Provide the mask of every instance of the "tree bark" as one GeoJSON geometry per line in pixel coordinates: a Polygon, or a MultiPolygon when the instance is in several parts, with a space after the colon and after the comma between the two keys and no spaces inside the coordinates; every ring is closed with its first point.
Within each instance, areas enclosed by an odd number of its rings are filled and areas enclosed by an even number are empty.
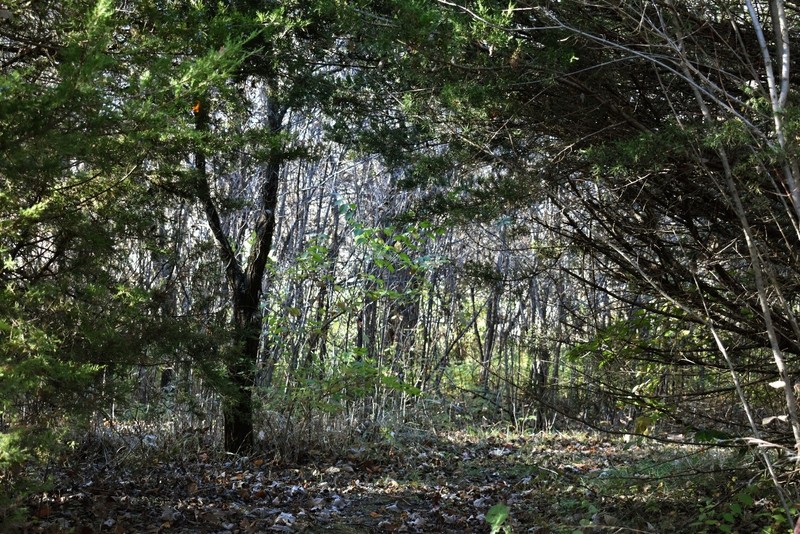
{"type": "MultiPolygon", "coordinates": [[[[202,149],[196,149],[195,154],[195,168],[197,172],[197,195],[205,211],[208,224],[217,242],[220,258],[225,267],[226,279],[231,294],[232,315],[231,326],[234,343],[233,352],[226,363],[230,388],[223,397],[223,406],[225,450],[232,453],[242,453],[252,449],[253,431],[253,413],[252,388],[255,378],[255,369],[258,357],[262,324],[259,306],[264,276],[274,235],[280,176],[284,155],[277,150],[267,160],[264,167],[265,178],[260,193],[254,230],[256,237],[245,266],[237,256],[223,227],[220,216],[211,194],[206,164],[206,155],[202,149]]],[[[281,132],[285,109],[271,100],[267,102],[268,135],[276,135],[281,132]]],[[[194,107],[196,131],[209,132],[209,117],[208,102],[199,99],[194,107]]]]}

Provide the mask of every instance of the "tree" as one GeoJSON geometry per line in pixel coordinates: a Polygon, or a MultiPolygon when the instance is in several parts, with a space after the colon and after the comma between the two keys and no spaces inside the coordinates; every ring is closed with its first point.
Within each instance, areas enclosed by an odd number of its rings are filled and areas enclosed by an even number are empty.
{"type": "MultiPolygon", "coordinates": [[[[182,337],[165,344],[163,362],[169,361],[169,351],[210,352],[193,362],[214,367],[217,349],[228,379],[218,382],[224,395],[225,448],[233,453],[246,450],[252,441],[253,426],[252,384],[259,353],[271,352],[263,344],[261,311],[275,232],[281,182],[296,163],[313,159],[311,141],[292,125],[334,101],[346,99],[367,86],[350,87],[351,74],[378,64],[383,49],[368,39],[362,21],[333,2],[269,4],[238,2],[223,6],[214,3],[144,2],[127,10],[116,10],[109,2],[76,3],[23,14],[9,23],[6,65],[15,67],[5,79],[6,87],[23,106],[4,108],[4,147],[40,144],[53,149],[41,165],[29,150],[8,161],[3,173],[13,188],[5,200],[8,213],[19,212],[3,242],[11,257],[6,265],[31,260],[24,289],[27,293],[45,272],[65,284],[79,284],[69,277],[106,277],[99,286],[87,283],[100,301],[110,297],[97,289],[124,294],[142,317],[115,318],[90,344],[95,351],[126,328],[180,328],[182,337]],[[216,244],[223,284],[200,301],[175,269],[151,266],[154,261],[177,265],[187,262],[175,250],[202,254],[201,236],[180,229],[195,217],[194,206],[198,207],[216,244]],[[227,324],[227,335],[203,341],[204,327],[215,321],[227,324]],[[26,197],[25,180],[38,167],[41,186],[26,197]],[[162,315],[191,313],[201,324],[162,315]],[[182,288],[190,298],[179,307],[176,291],[182,288]],[[56,111],[49,121],[42,108],[56,111]],[[170,239],[188,242],[170,245],[170,239]]],[[[131,350],[126,363],[156,363],[146,343],[119,342],[131,350]]],[[[69,299],[64,308],[75,312],[75,303],[69,299]]],[[[406,323],[413,323],[413,309],[409,308],[406,323]]],[[[162,336],[142,335],[144,339],[160,340],[162,336]]],[[[9,266],[3,275],[17,276],[9,266]]]]}
{"type": "Polygon", "coordinates": [[[132,386],[127,380],[130,365],[175,352],[188,339],[186,322],[159,312],[159,297],[148,284],[147,274],[136,270],[137,259],[160,246],[151,229],[164,223],[163,199],[152,195],[149,157],[158,150],[156,140],[170,111],[149,116],[141,96],[142,51],[124,47],[117,13],[109,2],[75,2],[24,7],[12,5],[0,25],[3,69],[0,78],[0,125],[0,146],[7,155],[0,164],[0,214],[0,332],[3,429],[25,441],[21,448],[35,451],[48,440],[41,438],[53,430],[85,425],[89,419],[112,418],[114,402],[132,386]]]}
{"type": "MultiPolygon", "coordinates": [[[[270,251],[273,247],[281,181],[292,164],[311,158],[313,149],[290,124],[322,108],[327,99],[342,97],[334,91],[337,76],[346,80],[348,69],[356,68],[366,49],[357,47],[355,53],[347,49],[348,34],[355,22],[334,3],[322,1],[314,3],[292,2],[274,6],[243,2],[233,4],[225,11],[211,5],[198,9],[207,38],[198,46],[207,53],[198,55],[196,43],[191,44],[197,71],[207,72],[206,63],[218,57],[226,66],[225,58],[240,62],[211,81],[202,81],[187,90],[194,102],[193,172],[191,178],[178,186],[177,194],[198,200],[214,239],[225,274],[230,309],[231,345],[225,364],[230,385],[223,406],[225,421],[225,449],[231,452],[245,451],[252,445],[253,413],[252,390],[259,353],[270,351],[262,334],[262,299],[266,285],[270,251]],[[237,203],[240,211],[238,224],[249,229],[235,233],[225,220],[224,211],[234,211],[237,203]],[[245,184],[240,191],[232,191],[231,184],[235,180],[245,184]],[[244,52],[241,61],[235,51],[240,49],[244,52]],[[235,27],[235,35],[226,31],[235,27]]],[[[367,58],[378,54],[372,50],[367,58]]]]}

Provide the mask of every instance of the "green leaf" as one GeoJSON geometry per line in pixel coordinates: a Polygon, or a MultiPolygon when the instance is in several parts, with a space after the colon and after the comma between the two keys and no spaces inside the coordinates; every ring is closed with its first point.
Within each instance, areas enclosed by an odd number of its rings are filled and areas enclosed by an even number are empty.
{"type": "Polygon", "coordinates": [[[702,430],[698,430],[694,435],[694,439],[699,442],[704,443],[712,443],[718,441],[730,440],[732,437],[731,435],[719,430],[713,429],[704,429],[702,430]]]}
{"type": "Polygon", "coordinates": [[[498,503],[491,507],[484,517],[491,527],[491,533],[495,534],[499,532],[508,518],[510,510],[508,506],[502,503],[498,503]]]}
{"type": "Polygon", "coordinates": [[[736,495],[736,499],[744,505],[747,506],[751,506],[754,504],[754,500],[752,496],[748,493],[744,492],[742,492],[736,495]]]}

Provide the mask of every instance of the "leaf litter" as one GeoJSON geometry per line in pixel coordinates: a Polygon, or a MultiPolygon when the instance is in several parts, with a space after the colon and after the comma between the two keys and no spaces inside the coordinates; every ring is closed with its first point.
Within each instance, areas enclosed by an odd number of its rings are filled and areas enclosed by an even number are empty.
{"type": "MultiPolygon", "coordinates": [[[[110,462],[106,453],[51,467],[49,490],[28,497],[25,533],[141,533],[376,532],[534,532],[697,532],[698,502],[716,497],[720,502],[742,488],[734,468],[727,466],[725,455],[711,448],[646,443],[632,444],[589,433],[514,434],[502,432],[476,433],[464,432],[393,434],[332,457],[321,457],[301,465],[280,465],[266,456],[218,457],[202,451],[169,455],[153,449],[110,462]]],[[[760,532],[754,524],[748,529],[744,513],[737,532],[760,532]]],[[[755,521],[757,510],[750,510],[749,521],[755,521]]]]}

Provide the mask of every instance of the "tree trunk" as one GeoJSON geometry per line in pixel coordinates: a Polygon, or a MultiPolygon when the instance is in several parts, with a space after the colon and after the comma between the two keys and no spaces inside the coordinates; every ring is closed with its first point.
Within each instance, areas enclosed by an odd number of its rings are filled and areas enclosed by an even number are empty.
{"type": "Polygon", "coordinates": [[[237,355],[233,356],[234,360],[228,363],[228,368],[231,391],[224,397],[222,406],[224,421],[224,445],[226,452],[237,453],[244,453],[252,449],[253,439],[253,405],[251,389],[254,383],[254,372],[258,351],[260,328],[256,330],[256,325],[252,324],[248,327],[243,327],[241,331],[243,338],[237,355]]]}
{"type": "MultiPolygon", "coordinates": [[[[225,450],[232,453],[244,453],[252,448],[253,430],[253,408],[252,393],[259,350],[261,327],[261,315],[259,306],[266,267],[274,235],[280,176],[284,156],[278,149],[269,156],[263,168],[265,176],[260,193],[254,225],[255,238],[245,267],[231,245],[231,240],[224,230],[217,208],[212,197],[206,165],[206,155],[202,149],[195,149],[195,168],[197,172],[196,193],[204,209],[208,224],[217,242],[221,262],[225,267],[226,280],[232,296],[232,329],[234,348],[226,363],[230,387],[223,399],[225,450]]],[[[269,134],[276,135],[281,132],[283,119],[286,110],[270,100],[266,103],[269,134]]],[[[209,116],[208,103],[200,98],[194,108],[196,129],[204,133],[209,131],[209,116]]]]}

